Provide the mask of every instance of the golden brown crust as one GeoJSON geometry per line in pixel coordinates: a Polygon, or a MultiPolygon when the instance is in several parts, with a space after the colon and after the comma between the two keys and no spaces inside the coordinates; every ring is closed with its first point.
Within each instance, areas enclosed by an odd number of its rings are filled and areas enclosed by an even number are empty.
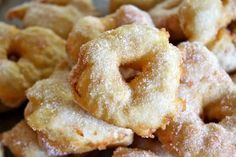
{"type": "Polygon", "coordinates": [[[235,142],[234,138],[235,134],[235,116],[234,116],[236,101],[235,96],[235,87],[232,81],[225,71],[220,66],[215,56],[210,52],[200,43],[190,43],[186,42],[178,46],[183,53],[184,74],[181,79],[181,83],[179,89],[179,95],[186,103],[186,111],[179,113],[177,119],[169,124],[165,130],[158,130],[158,136],[161,142],[171,151],[173,155],[178,156],[234,156],[236,152],[235,142]],[[213,122],[206,124],[203,122],[204,118],[211,120],[216,120],[220,121],[219,124],[213,122]],[[203,117],[203,121],[200,117],[201,113],[203,117]]]}
{"type": "Polygon", "coordinates": [[[0,23],[0,27],[1,31],[0,36],[0,77],[0,100],[2,104],[8,107],[13,108],[19,106],[21,102],[25,100],[25,90],[28,88],[38,80],[44,78],[48,77],[53,71],[56,65],[60,62],[66,60],[65,45],[65,41],[49,30],[42,28],[37,27],[33,27],[22,30],[17,30],[16,28],[7,25],[3,23],[0,23]],[[8,34],[11,32],[15,32],[10,35],[8,34]],[[7,31],[10,29],[11,31],[7,31]]]}
{"type": "Polygon", "coordinates": [[[25,111],[25,115],[27,122],[38,134],[40,142],[50,155],[64,155],[74,153],[82,153],[98,149],[100,150],[105,149],[108,147],[117,146],[125,146],[132,143],[133,133],[130,129],[120,128],[106,123],[91,116],[80,108],[77,104],[74,103],[73,96],[68,80],[69,68],[66,66],[62,66],[60,70],[56,71],[51,77],[45,80],[39,81],[31,88],[27,91],[27,97],[29,101],[25,111]]]}
{"type": "Polygon", "coordinates": [[[74,24],[77,18],[80,18],[86,15],[84,13],[79,11],[74,7],[70,5],[66,6],[60,6],[49,4],[44,4],[33,2],[28,2],[30,3],[25,3],[23,4],[10,9],[7,14],[7,17],[10,19],[18,18],[18,19],[22,20],[25,27],[36,26],[44,27],[52,30],[61,37],[66,39],[74,24]]]}
{"type": "Polygon", "coordinates": [[[70,5],[74,6],[80,11],[87,15],[95,15],[99,13],[97,12],[92,0],[34,0],[42,3],[54,4],[63,6],[70,5]]]}
{"type": "Polygon", "coordinates": [[[46,154],[40,146],[39,146],[36,133],[28,126],[24,120],[20,122],[14,127],[14,128],[9,131],[8,131],[3,134],[3,138],[2,141],[5,146],[9,148],[14,155],[14,156],[19,157],[50,157],[50,156],[46,154]]]}
{"type": "Polygon", "coordinates": [[[118,126],[130,128],[136,133],[142,136],[151,137],[153,132],[158,128],[163,127],[168,123],[168,119],[174,118],[178,106],[173,105],[176,98],[176,92],[179,84],[180,70],[180,52],[168,42],[168,35],[165,31],[156,29],[153,27],[146,25],[131,24],[131,25],[122,26],[116,29],[107,32],[95,39],[83,45],[80,52],[80,56],[78,62],[74,67],[71,74],[71,84],[75,94],[77,102],[87,111],[96,117],[118,126]],[[122,79],[119,70],[119,65],[129,64],[135,68],[144,70],[140,75],[133,79],[131,82],[127,83],[122,79]]]}
{"type": "Polygon", "coordinates": [[[117,148],[114,152],[112,157],[158,157],[157,155],[150,151],[147,151],[135,148],[128,148],[121,147],[117,148]]]}
{"type": "Polygon", "coordinates": [[[142,11],[134,6],[130,5],[125,5],[120,8],[114,13],[101,18],[89,16],[82,18],[76,22],[76,23],[73,29],[68,38],[67,43],[67,51],[73,65],[77,62],[80,49],[81,46],[85,43],[97,37],[102,33],[109,30],[114,29],[120,26],[133,23],[142,24],[153,25],[152,21],[150,17],[146,12],[142,11]]]}

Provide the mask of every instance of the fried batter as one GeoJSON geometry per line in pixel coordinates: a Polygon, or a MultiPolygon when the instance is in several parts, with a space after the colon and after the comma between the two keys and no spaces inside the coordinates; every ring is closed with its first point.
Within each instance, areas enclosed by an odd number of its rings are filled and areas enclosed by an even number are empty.
{"type": "Polygon", "coordinates": [[[236,156],[235,135],[236,125],[235,108],[236,102],[235,87],[232,81],[225,71],[220,66],[216,57],[201,44],[199,43],[187,43],[180,44],[179,48],[183,53],[183,62],[184,74],[181,79],[181,83],[179,89],[179,95],[186,103],[186,111],[179,113],[177,119],[169,124],[165,130],[158,130],[158,136],[161,142],[171,151],[174,156],[191,156],[195,157],[199,156],[203,157],[216,156],[236,156]],[[206,118],[210,121],[209,123],[205,122],[206,118]],[[220,121],[219,123],[212,121],[214,120],[220,121]]]}
{"type": "Polygon", "coordinates": [[[63,6],[70,5],[74,6],[75,7],[80,11],[87,15],[94,15],[98,14],[92,0],[34,0],[42,3],[54,4],[63,6]]]}
{"type": "Polygon", "coordinates": [[[138,149],[134,149],[130,148],[118,147],[120,148],[117,148],[114,152],[112,157],[159,157],[150,151],[147,151],[138,149]]]}
{"type": "Polygon", "coordinates": [[[57,34],[63,38],[67,38],[68,35],[77,19],[82,17],[86,15],[85,14],[74,7],[70,5],[66,6],[60,6],[49,4],[44,4],[33,2],[28,2],[30,3],[25,3],[19,6],[17,6],[13,8],[8,11],[7,16],[10,19],[17,18],[23,21],[23,23],[25,27],[34,26],[38,26],[47,28],[52,30],[57,34]]]}
{"type": "Polygon", "coordinates": [[[38,134],[40,142],[50,155],[64,155],[74,153],[83,153],[97,149],[101,150],[113,146],[128,145],[132,143],[133,136],[133,132],[129,129],[120,128],[106,123],[100,120],[94,118],[84,111],[76,104],[74,103],[73,96],[68,79],[69,69],[65,68],[55,72],[49,79],[38,81],[33,87],[28,90],[27,95],[29,102],[25,111],[25,116],[28,123],[38,134]]]}
{"type": "Polygon", "coordinates": [[[228,30],[224,29],[223,29],[219,31],[216,37],[212,42],[208,44],[208,48],[215,54],[221,66],[228,72],[232,72],[236,70],[236,45],[235,41],[236,39],[236,35],[231,35],[231,34],[228,30]]]}
{"type": "Polygon", "coordinates": [[[10,149],[13,154],[17,157],[51,157],[45,153],[43,149],[39,146],[36,133],[28,126],[24,120],[23,120],[17,124],[14,128],[9,131],[4,133],[3,135],[3,139],[2,140],[4,145],[10,149]]]}
{"type": "Polygon", "coordinates": [[[152,8],[158,3],[164,0],[110,0],[110,11],[112,12],[117,11],[115,10],[119,8],[123,5],[127,4],[131,4],[136,6],[142,9],[143,10],[148,10],[152,8]]]}
{"type": "Polygon", "coordinates": [[[70,79],[72,87],[74,91],[75,97],[79,105],[91,114],[100,119],[121,127],[131,128],[134,132],[141,136],[148,137],[152,137],[152,133],[158,128],[165,127],[169,120],[174,117],[179,105],[174,105],[176,100],[176,93],[178,88],[180,75],[180,53],[177,48],[170,44],[168,40],[168,33],[162,30],[159,30],[151,26],[145,25],[132,24],[126,25],[104,33],[97,38],[85,44],[81,47],[78,62],[72,70],[70,79]],[[142,71],[139,75],[129,82],[125,82],[122,78],[118,67],[122,65],[126,65],[131,68],[138,69],[142,71]]]}
{"type": "Polygon", "coordinates": [[[23,30],[19,30],[12,26],[2,23],[0,23],[0,88],[0,100],[1,104],[7,107],[13,108],[19,106],[25,99],[25,90],[32,86],[36,81],[49,76],[53,72],[56,65],[66,59],[65,46],[65,41],[63,40],[51,31],[47,29],[36,27],[30,27],[23,30]]]}
{"type": "Polygon", "coordinates": [[[116,28],[122,25],[130,24],[134,23],[141,24],[153,25],[152,21],[150,17],[146,12],[142,11],[134,6],[130,5],[125,5],[120,8],[114,13],[101,18],[89,16],[83,18],[77,21],[73,29],[68,38],[67,43],[67,51],[73,65],[77,62],[80,49],[81,46],[85,43],[97,37],[103,32],[116,28]]]}

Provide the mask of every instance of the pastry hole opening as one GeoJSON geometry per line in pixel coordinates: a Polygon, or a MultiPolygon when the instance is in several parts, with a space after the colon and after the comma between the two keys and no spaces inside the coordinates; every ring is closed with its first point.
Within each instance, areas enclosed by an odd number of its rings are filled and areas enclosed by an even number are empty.
{"type": "Polygon", "coordinates": [[[177,7],[181,4],[182,1],[180,0],[176,0],[178,1],[171,2],[165,6],[165,8],[166,10],[173,9],[177,7]]]}
{"type": "Polygon", "coordinates": [[[119,67],[119,70],[121,75],[123,79],[123,81],[124,79],[126,83],[129,83],[133,80],[138,76],[140,75],[142,71],[141,70],[141,69],[132,68],[131,66],[127,65],[123,65],[119,67]]]}
{"type": "Polygon", "coordinates": [[[7,56],[8,60],[15,62],[17,62],[20,58],[20,57],[19,53],[13,51],[13,52],[8,53],[7,56]]]}
{"type": "Polygon", "coordinates": [[[223,116],[218,112],[218,108],[215,108],[211,106],[207,106],[205,107],[204,107],[202,112],[200,116],[202,120],[205,124],[212,123],[218,123],[225,117],[221,117],[223,116]]]}

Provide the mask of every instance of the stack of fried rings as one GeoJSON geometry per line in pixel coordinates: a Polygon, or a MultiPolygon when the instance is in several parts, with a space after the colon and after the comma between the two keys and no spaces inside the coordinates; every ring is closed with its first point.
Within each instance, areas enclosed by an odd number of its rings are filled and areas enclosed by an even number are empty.
{"type": "Polygon", "coordinates": [[[0,108],[14,108],[18,106],[26,99],[25,95],[25,91],[31,86],[38,80],[42,79],[49,76],[54,70],[56,65],[61,61],[65,60],[66,56],[65,49],[65,41],[59,37],[50,30],[38,27],[31,27],[24,30],[19,30],[12,26],[0,22],[0,77],[0,90],[1,88],[0,97],[0,101],[1,103],[0,108]]]}

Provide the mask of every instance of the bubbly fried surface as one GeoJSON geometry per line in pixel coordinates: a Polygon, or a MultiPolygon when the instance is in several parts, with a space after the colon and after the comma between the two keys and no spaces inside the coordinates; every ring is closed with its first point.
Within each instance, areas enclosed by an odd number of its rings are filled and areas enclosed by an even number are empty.
{"type": "Polygon", "coordinates": [[[236,98],[235,86],[230,78],[217,62],[217,58],[200,43],[190,43],[186,42],[178,46],[183,53],[183,62],[184,74],[181,79],[181,83],[179,89],[179,95],[186,103],[186,111],[179,113],[177,119],[169,124],[165,130],[158,130],[158,136],[161,142],[176,156],[201,156],[205,157],[214,156],[233,156],[236,154],[235,139],[235,110],[236,98]],[[204,122],[206,117],[210,122],[204,122]],[[220,122],[218,123],[210,120],[216,120],[220,122]],[[203,119],[199,118],[201,113],[203,119]]]}
{"type": "Polygon", "coordinates": [[[9,131],[4,133],[3,135],[3,139],[2,140],[4,145],[7,146],[16,157],[48,157],[50,156],[46,154],[39,145],[38,142],[36,133],[28,126],[24,120],[23,120],[17,124],[14,128],[9,131]]]}
{"type": "Polygon", "coordinates": [[[117,148],[113,154],[113,156],[111,157],[159,157],[150,151],[147,151],[138,149],[134,149],[130,148],[118,147],[120,148],[117,148]]]}
{"type": "Polygon", "coordinates": [[[136,133],[141,136],[150,137],[157,128],[163,127],[168,123],[168,119],[175,117],[176,110],[179,106],[174,105],[176,100],[176,94],[179,83],[180,73],[180,53],[177,48],[168,43],[168,35],[165,31],[156,29],[154,27],[146,25],[131,24],[131,25],[122,26],[114,30],[107,32],[95,39],[83,45],[80,52],[80,56],[78,62],[73,68],[70,79],[75,94],[76,100],[81,107],[96,117],[118,126],[130,128],[136,133]],[[142,73],[128,83],[123,80],[119,71],[119,65],[126,65],[132,68],[141,70],[142,73]]]}
{"type": "Polygon", "coordinates": [[[30,3],[25,3],[21,5],[17,6],[13,8],[8,11],[7,16],[10,19],[17,18],[23,21],[24,26],[28,27],[31,26],[38,26],[47,28],[52,30],[57,34],[63,38],[67,38],[67,37],[73,26],[77,18],[81,18],[81,17],[85,16],[85,14],[74,7],[70,5],[66,6],[60,6],[49,4],[45,4],[33,2],[28,2],[30,3]]]}
{"type": "Polygon", "coordinates": [[[73,100],[73,96],[68,79],[69,69],[65,68],[56,72],[48,79],[37,82],[33,87],[28,90],[27,95],[29,102],[25,111],[25,116],[28,123],[39,135],[39,139],[44,147],[50,155],[60,155],[74,153],[81,153],[91,151],[97,149],[101,150],[111,146],[128,145],[132,143],[133,133],[130,129],[121,128],[108,124],[100,120],[94,118],[80,108],[73,100]]]}
{"type": "Polygon", "coordinates": [[[236,39],[236,35],[234,34],[232,35],[228,30],[224,29],[223,29],[219,31],[216,37],[212,42],[208,44],[208,48],[215,54],[221,66],[228,72],[232,72],[236,70],[236,61],[235,63],[236,57],[236,42],[235,44],[236,39]]]}
{"type": "Polygon", "coordinates": [[[163,0],[110,0],[110,11],[113,12],[117,10],[115,9],[117,9],[123,5],[127,4],[131,4],[136,6],[142,9],[143,10],[148,10],[155,6],[155,4],[156,4],[162,1],[163,0]]]}
{"type": "Polygon", "coordinates": [[[109,30],[116,28],[122,25],[130,24],[134,23],[141,24],[153,25],[152,21],[150,17],[146,12],[142,11],[134,6],[130,5],[125,5],[120,8],[114,13],[101,18],[97,17],[88,16],[80,19],[76,23],[73,29],[68,38],[67,43],[67,47],[68,53],[73,65],[77,62],[80,49],[81,46],[85,43],[97,37],[102,33],[109,30]]]}
{"type": "Polygon", "coordinates": [[[60,62],[66,60],[65,45],[65,41],[63,40],[51,31],[43,28],[36,27],[32,27],[22,30],[18,30],[12,26],[7,25],[3,23],[0,23],[0,77],[0,100],[2,105],[12,108],[19,106],[25,99],[25,90],[34,84],[38,80],[48,77],[54,70],[55,66],[60,62]]]}
{"type": "Polygon", "coordinates": [[[96,15],[97,13],[97,12],[92,0],[34,0],[42,3],[54,4],[59,5],[60,5],[64,6],[69,5],[75,6],[77,9],[87,15],[96,15]]]}

